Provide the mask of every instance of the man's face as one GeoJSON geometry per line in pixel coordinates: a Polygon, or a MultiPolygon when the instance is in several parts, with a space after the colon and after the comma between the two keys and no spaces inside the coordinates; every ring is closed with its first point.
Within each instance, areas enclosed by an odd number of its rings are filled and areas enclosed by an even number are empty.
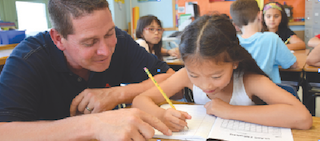
{"type": "Polygon", "coordinates": [[[69,66],[73,69],[79,70],[86,69],[91,71],[100,72],[105,71],[109,67],[112,55],[115,49],[116,44],[117,40],[115,33],[115,26],[112,20],[111,14],[108,8],[101,10],[97,10],[90,14],[76,19],[72,18],[71,19],[73,26],[73,34],[69,34],[66,39],[62,38],[62,44],[65,48],[64,53],[66,57],[69,66]]]}

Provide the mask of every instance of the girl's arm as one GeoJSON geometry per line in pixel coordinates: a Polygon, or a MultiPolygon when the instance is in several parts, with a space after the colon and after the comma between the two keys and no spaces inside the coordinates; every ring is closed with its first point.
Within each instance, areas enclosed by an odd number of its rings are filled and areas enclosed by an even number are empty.
{"type": "Polygon", "coordinates": [[[311,38],[308,42],[308,46],[311,47],[315,47],[320,44],[320,39],[318,37],[315,37],[311,38]]]}
{"type": "MultiPolygon", "coordinates": [[[[163,117],[166,110],[165,110],[156,105],[166,100],[165,99],[159,91],[154,85],[153,87],[141,94],[135,97],[132,104],[132,107],[138,108],[157,117],[162,120],[163,117]]],[[[190,81],[185,68],[182,68],[170,77],[164,81],[159,84],[159,85],[169,98],[179,91],[185,87],[193,88],[192,87],[192,85],[190,81]]]]}
{"type": "Polygon", "coordinates": [[[310,129],[312,125],[312,116],[303,104],[295,97],[290,93],[283,89],[279,87],[268,78],[264,76],[255,74],[244,75],[244,83],[246,91],[249,97],[257,96],[258,97],[269,105],[242,106],[231,106],[234,108],[228,108],[231,110],[227,112],[231,114],[227,118],[260,124],[270,126],[286,127],[290,128],[303,129],[310,129]]]}
{"type": "Polygon", "coordinates": [[[313,50],[311,51],[307,57],[306,64],[313,66],[320,67],[320,44],[316,46],[315,46],[313,50]]]}
{"type": "Polygon", "coordinates": [[[287,47],[291,50],[301,50],[306,48],[305,43],[304,41],[300,39],[297,35],[292,35],[290,41],[289,39],[289,44],[288,42],[287,47]]]}
{"type": "Polygon", "coordinates": [[[169,49],[161,48],[161,54],[166,55],[168,55],[179,58],[180,56],[178,47],[175,48],[171,49],[169,49]]]}

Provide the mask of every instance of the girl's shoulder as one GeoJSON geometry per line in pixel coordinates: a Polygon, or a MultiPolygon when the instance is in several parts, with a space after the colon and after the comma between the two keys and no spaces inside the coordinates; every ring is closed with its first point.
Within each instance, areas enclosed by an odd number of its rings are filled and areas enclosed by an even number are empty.
{"type": "Polygon", "coordinates": [[[146,48],[146,49],[149,53],[149,47],[147,43],[144,39],[137,39],[136,42],[141,46],[145,48],[146,48]]]}
{"type": "Polygon", "coordinates": [[[243,82],[246,89],[247,90],[254,91],[253,89],[259,88],[260,87],[271,82],[272,83],[274,83],[270,80],[271,79],[263,75],[259,74],[249,73],[247,73],[243,75],[243,82]]]}

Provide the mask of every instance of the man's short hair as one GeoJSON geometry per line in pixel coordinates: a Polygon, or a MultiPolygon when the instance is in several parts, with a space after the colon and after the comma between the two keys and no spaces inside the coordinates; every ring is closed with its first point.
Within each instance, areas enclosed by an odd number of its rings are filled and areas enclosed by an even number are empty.
{"type": "Polygon", "coordinates": [[[257,0],[237,0],[231,4],[230,10],[230,14],[235,25],[237,25],[240,29],[243,25],[244,26],[248,25],[248,23],[253,22],[255,19],[260,10],[258,5],[256,1],[257,0]]]}
{"type": "Polygon", "coordinates": [[[48,6],[50,19],[53,27],[55,29],[63,36],[63,38],[67,39],[67,35],[72,34],[73,34],[74,31],[71,19],[75,19],[80,18],[86,15],[91,13],[96,10],[101,10],[105,8],[109,8],[109,3],[105,0],[49,0],[49,2],[48,6]]]}

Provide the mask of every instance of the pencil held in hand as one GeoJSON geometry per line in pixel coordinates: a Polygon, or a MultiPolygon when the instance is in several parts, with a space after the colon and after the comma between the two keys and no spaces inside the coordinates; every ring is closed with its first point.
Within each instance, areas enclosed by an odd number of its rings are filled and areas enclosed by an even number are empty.
{"type": "Polygon", "coordinates": [[[290,36],[285,42],[286,45],[290,40],[292,36],[290,36]]]}
{"type": "Polygon", "coordinates": [[[152,81],[158,89],[162,95],[171,107],[172,108],[176,110],[176,109],[173,105],[169,98],[167,96],[163,91],[156,81],[155,80],[152,75],[146,67],[144,67],[144,69],[147,74],[152,81]]]}

